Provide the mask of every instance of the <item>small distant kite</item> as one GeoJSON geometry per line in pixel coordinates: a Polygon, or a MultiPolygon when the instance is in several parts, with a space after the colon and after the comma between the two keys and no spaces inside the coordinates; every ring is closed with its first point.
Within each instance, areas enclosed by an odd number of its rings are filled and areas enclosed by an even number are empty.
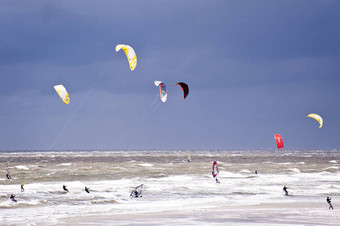
{"type": "Polygon", "coordinates": [[[278,149],[282,149],[284,146],[282,138],[283,137],[279,134],[275,134],[274,136],[278,149]]]}
{"type": "Polygon", "coordinates": [[[307,117],[313,118],[319,122],[319,127],[320,129],[323,125],[323,121],[322,117],[317,114],[309,114],[307,117]]]}
{"type": "Polygon", "coordinates": [[[136,67],[137,65],[137,58],[134,50],[131,46],[122,44],[118,44],[115,48],[116,52],[118,52],[122,48],[125,53],[129,62],[129,65],[132,72],[136,67]]]}
{"type": "Polygon", "coordinates": [[[160,98],[162,102],[166,102],[167,98],[167,95],[166,86],[163,82],[162,84],[162,81],[154,81],[154,84],[159,87],[160,91],[160,98]]]}
{"type": "Polygon", "coordinates": [[[57,85],[55,86],[54,87],[54,88],[63,102],[66,104],[69,104],[70,100],[69,95],[66,90],[64,86],[62,85],[57,85]]]}
{"type": "Polygon", "coordinates": [[[178,85],[182,88],[183,92],[183,97],[184,99],[188,96],[189,92],[189,88],[187,84],[183,82],[179,82],[175,84],[175,86],[178,85]]]}

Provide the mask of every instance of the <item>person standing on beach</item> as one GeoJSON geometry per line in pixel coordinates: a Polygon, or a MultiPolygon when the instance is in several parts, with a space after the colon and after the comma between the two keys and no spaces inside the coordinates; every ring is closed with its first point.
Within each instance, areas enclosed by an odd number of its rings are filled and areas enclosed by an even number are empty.
{"type": "Polygon", "coordinates": [[[329,209],[335,210],[334,209],[331,203],[331,198],[327,196],[326,200],[329,205],[329,209]]]}
{"type": "Polygon", "coordinates": [[[283,188],[283,192],[284,191],[286,196],[288,196],[288,194],[287,187],[285,185],[283,188]]]}

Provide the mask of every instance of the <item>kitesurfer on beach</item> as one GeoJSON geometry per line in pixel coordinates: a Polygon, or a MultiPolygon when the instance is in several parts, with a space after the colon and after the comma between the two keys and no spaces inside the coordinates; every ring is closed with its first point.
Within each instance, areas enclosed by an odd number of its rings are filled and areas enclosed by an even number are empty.
{"type": "Polygon", "coordinates": [[[284,191],[286,196],[288,196],[288,194],[287,187],[285,185],[283,188],[283,192],[284,191]]]}
{"type": "Polygon", "coordinates": [[[15,195],[11,194],[10,199],[15,202],[17,202],[16,198],[15,200],[15,195]]]}
{"type": "Polygon", "coordinates": [[[335,210],[334,209],[331,203],[331,198],[327,196],[326,200],[329,205],[329,209],[335,210]]]}
{"type": "Polygon", "coordinates": [[[69,190],[68,190],[66,185],[63,185],[63,190],[67,192],[69,192],[69,190]]]}
{"type": "Polygon", "coordinates": [[[25,184],[21,183],[21,192],[24,192],[24,185],[25,184]]]}
{"type": "Polygon", "coordinates": [[[87,193],[91,193],[89,191],[89,188],[85,186],[85,190],[87,193]]]}

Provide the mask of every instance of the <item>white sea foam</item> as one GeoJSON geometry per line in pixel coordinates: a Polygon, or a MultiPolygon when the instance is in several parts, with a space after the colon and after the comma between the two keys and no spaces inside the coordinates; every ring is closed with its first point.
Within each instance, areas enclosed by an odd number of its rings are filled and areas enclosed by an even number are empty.
{"type": "Polygon", "coordinates": [[[329,159],[322,162],[318,157],[301,164],[300,154],[293,153],[282,158],[283,164],[279,164],[277,157],[251,153],[258,162],[249,157],[249,153],[234,153],[236,160],[228,162],[230,156],[228,152],[218,152],[218,158],[207,158],[202,151],[191,155],[196,157],[192,163],[186,163],[186,152],[169,152],[154,154],[146,152],[106,153],[56,153],[51,163],[47,153],[41,154],[47,163],[39,162],[39,167],[33,168],[27,163],[22,163],[23,166],[29,166],[30,171],[12,172],[19,180],[0,180],[0,222],[5,225],[28,224],[44,225],[49,224],[93,224],[114,225],[143,224],[147,225],[160,224],[170,225],[243,224],[267,225],[284,224],[307,224],[310,219],[317,225],[338,223],[337,214],[329,214],[325,197],[331,195],[335,208],[340,196],[340,173],[335,165],[325,168],[329,159]],[[216,183],[211,174],[212,159],[217,159],[218,163],[222,162],[218,176],[220,183],[216,183]],[[130,194],[133,189],[143,183],[146,187],[142,198],[131,198],[130,194]],[[20,192],[20,179],[28,177],[24,192],[20,192]],[[289,196],[285,197],[282,189],[285,184],[288,188],[289,196]],[[16,194],[17,204],[9,199],[10,194],[16,194]],[[259,169],[259,175],[253,174],[253,169],[259,169]],[[84,191],[85,186],[90,188],[90,194],[84,191]],[[69,192],[63,190],[63,184],[67,185],[69,192]],[[57,160],[65,155],[65,159],[57,160]],[[263,164],[264,160],[271,164],[263,164]],[[248,158],[246,163],[244,156],[248,158]]]}
{"type": "Polygon", "coordinates": [[[71,166],[73,164],[71,163],[62,163],[58,165],[62,166],[71,166]]]}
{"type": "Polygon", "coordinates": [[[29,168],[27,166],[23,165],[19,165],[17,166],[14,167],[21,170],[29,170],[29,168]]]}

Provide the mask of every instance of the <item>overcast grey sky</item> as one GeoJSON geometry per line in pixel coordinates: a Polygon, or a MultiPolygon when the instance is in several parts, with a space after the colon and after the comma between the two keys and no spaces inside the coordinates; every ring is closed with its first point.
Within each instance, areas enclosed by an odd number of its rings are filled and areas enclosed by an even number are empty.
{"type": "Polygon", "coordinates": [[[340,149],[340,106],[340,43],[340,2],[333,0],[283,1],[173,0],[100,1],[82,0],[48,1],[32,1],[0,0],[0,126],[0,150],[126,149],[166,149],[215,148],[238,149],[276,148],[273,134],[281,133],[286,149],[340,149]],[[126,57],[122,51],[115,53],[116,44],[128,44],[135,49],[138,61],[136,69],[131,73],[126,57]],[[70,93],[70,105],[63,104],[52,86],[63,84],[70,93]],[[167,84],[168,101],[161,104],[158,88],[154,85],[153,80],[160,80],[167,84]],[[181,89],[173,84],[182,81],[190,86],[190,95],[184,101],[181,89]],[[324,126],[319,130],[317,121],[306,117],[310,113],[317,113],[324,118],[324,126]]]}

